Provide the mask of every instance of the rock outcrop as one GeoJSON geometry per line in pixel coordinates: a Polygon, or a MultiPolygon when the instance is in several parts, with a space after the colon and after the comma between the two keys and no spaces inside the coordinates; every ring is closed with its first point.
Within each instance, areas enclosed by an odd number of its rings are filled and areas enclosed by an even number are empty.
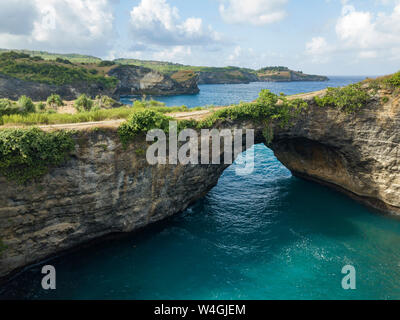
{"type": "Polygon", "coordinates": [[[301,72],[289,70],[282,72],[255,72],[245,71],[241,69],[236,69],[232,70],[228,69],[224,70],[218,69],[218,71],[199,71],[199,84],[246,84],[252,82],[282,82],[305,81],[325,81],[329,80],[326,76],[312,75],[305,74],[301,72]]]}
{"type": "Polygon", "coordinates": [[[260,80],[255,73],[246,72],[242,71],[234,70],[232,71],[203,71],[199,72],[199,84],[247,84],[247,83],[260,81],[260,80]]]}
{"type": "Polygon", "coordinates": [[[385,212],[400,214],[400,97],[390,99],[385,105],[377,98],[353,114],[348,114],[333,108],[320,108],[310,99],[309,104],[309,109],[295,121],[293,126],[287,129],[275,128],[274,133],[274,138],[270,146],[279,160],[297,176],[329,185],[359,200],[368,205],[385,212]]]}
{"type": "MultiPolygon", "coordinates": [[[[203,196],[215,185],[227,165],[148,165],[144,155],[147,146],[143,137],[139,138],[126,150],[122,147],[115,128],[81,131],[76,138],[76,149],[70,160],[61,167],[55,168],[40,181],[21,186],[0,177],[0,241],[6,248],[0,258],[0,277],[6,276],[17,269],[61,251],[78,246],[87,241],[112,233],[129,232],[165,218],[181,211],[203,196]]],[[[400,107],[399,98],[392,98],[384,105],[378,98],[351,115],[336,109],[318,107],[311,98],[308,102],[309,108],[294,121],[292,126],[284,128],[272,123],[273,138],[268,143],[279,160],[297,176],[326,184],[342,191],[370,206],[386,212],[400,214],[400,107]]],[[[264,124],[248,122],[224,122],[223,128],[254,128],[256,135],[255,143],[266,142],[263,136],[264,124]]]]}
{"type": "Polygon", "coordinates": [[[0,73],[0,98],[4,98],[16,100],[21,96],[25,95],[31,98],[35,101],[44,101],[53,93],[60,95],[63,100],[74,100],[82,94],[86,94],[94,98],[98,95],[107,95],[119,101],[121,95],[168,95],[195,94],[200,91],[197,84],[198,78],[197,74],[184,81],[177,81],[168,76],[146,68],[141,67],[124,65],[112,68],[107,75],[115,77],[119,80],[116,88],[107,88],[100,83],[92,83],[78,82],[71,84],[59,86],[39,82],[27,81],[4,75],[0,73]]]}
{"type": "Polygon", "coordinates": [[[147,68],[130,65],[121,65],[111,70],[108,74],[117,78],[120,81],[114,93],[118,95],[140,95],[144,94],[149,95],[170,95],[191,94],[195,94],[200,91],[197,85],[197,75],[183,82],[179,82],[166,75],[160,73],[147,68]]]}

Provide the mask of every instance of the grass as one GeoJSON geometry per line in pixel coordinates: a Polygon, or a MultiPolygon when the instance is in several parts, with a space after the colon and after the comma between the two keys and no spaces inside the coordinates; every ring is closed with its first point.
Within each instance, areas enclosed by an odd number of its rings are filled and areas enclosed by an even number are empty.
{"type": "Polygon", "coordinates": [[[80,112],[75,114],[47,113],[49,112],[37,113],[19,114],[3,115],[0,119],[0,125],[40,125],[63,124],[73,123],[94,122],[108,120],[126,119],[134,113],[138,111],[149,109],[161,113],[167,113],[187,111],[190,110],[186,106],[178,107],[168,107],[164,106],[154,107],[134,107],[124,106],[119,108],[107,109],[100,109],[89,111],[80,112]]]}
{"type": "Polygon", "coordinates": [[[12,52],[7,52],[0,54],[0,73],[4,74],[8,76],[27,81],[32,81],[49,84],[59,85],[63,85],[83,82],[89,84],[98,84],[108,88],[114,88],[118,82],[116,78],[107,76],[104,74],[98,74],[97,70],[95,75],[91,69],[77,64],[60,62],[62,60],[54,61],[38,60],[26,55],[27,54],[12,52]]]}
{"type": "Polygon", "coordinates": [[[342,88],[328,88],[325,96],[313,98],[320,107],[332,106],[342,110],[347,113],[353,113],[360,109],[367,103],[372,99],[373,95],[367,88],[364,89],[360,83],[356,84],[352,84],[342,88]]]}
{"type": "Polygon", "coordinates": [[[98,63],[102,60],[101,59],[93,56],[78,54],[66,54],[50,53],[45,51],[25,50],[18,50],[0,49],[0,53],[13,51],[26,54],[32,57],[40,57],[45,60],[56,60],[57,58],[66,59],[74,63],[98,63]]]}

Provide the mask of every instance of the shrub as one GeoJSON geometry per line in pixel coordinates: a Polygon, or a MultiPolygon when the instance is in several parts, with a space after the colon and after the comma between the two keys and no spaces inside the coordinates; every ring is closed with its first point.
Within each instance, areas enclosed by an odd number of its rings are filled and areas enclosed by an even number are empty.
{"type": "Polygon", "coordinates": [[[314,98],[316,102],[320,107],[331,106],[338,108],[348,113],[351,113],[356,111],[363,107],[372,97],[367,91],[362,89],[361,84],[354,84],[341,88],[328,88],[326,94],[322,97],[318,97],[318,96],[314,98]]]}
{"type": "Polygon", "coordinates": [[[36,110],[43,111],[45,110],[46,106],[43,102],[39,102],[36,106],[36,110]]]}
{"type": "Polygon", "coordinates": [[[64,104],[60,96],[56,94],[51,94],[47,99],[46,103],[47,103],[48,106],[52,108],[56,108],[64,105],[64,104]]]}
{"type": "Polygon", "coordinates": [[[30,58],[30,55],[13,51],[9,51],[11,52],[5,52],[1,54],[0,55],[0,59],[3,60],[8,60],[23,59],[30,58]]]}
{"type": "Polygon", "coordinates": [[[394,74],[389,78],[386,81],[386,83],[393,87],[400,87],[400,71],[394,74]]]}
{"type": "Polygon", "coordinates": [[[35,111],[35,106],[31,99],[24,95],[20,97],[17,103],[20,109],[21,107],[22,112],[29,113],[34,113],[35,111]]]}
{"type": "Polygon", "coordinates": [[[151,110],[144,109],[136,112],[131,115],[129,119],[118,128],[118,132],[122,143],[125,146],[138,134],[147,132],[153,129],[160,129],[164,131],[164,132],[168,132],[169,126],[169,120],[172,120],[172,118],[168,117],[161,113],[151,110]]]}
{"type": "Polygon", "coordinates": [[[96,96],[95,101],[95,106],[99,108],[100,109],[109,109],[119,107],[123,105],[110,97],[103,95],[101,96],[96,96]]]}
{"type": "Polygon", "coordinates": [[[43,61],[45,60],[41,57],[39,56],[35,56],[31,58],[31,60],[36,61],[43,61]]]}
{"type": "Polygon", "coordinates": [[[67,60],[69,59],[56,58],[56,60],[54,60],[58,63],[67,64],[72,64],[71,61],[67,60]]]}
{"type": "Polygon", "coordinates": [[[58,165],[65,161],[68,155],[73,149],[75,144],[69,132],[62,131],[50,132],[45,132],[37,128],[31,128],[29,129],[6,129],[0,131],[0,174],[11,180],[21,183],[25,183],[29,180],[37,178],[47,173],[50,167],[58,165]]]}
{"type": "Polygon", "coordinates": [[[278,101],[278,96],[266,89],[263,89],[259,94],[259,96],[257,100],[255,101],[259,104],[264,105],[273,105],[277,103],[278,101]]]}
{"type": "Polygon", "coordinates": [[[78,112],[90,111],[92,109],[93,105],[93,101],[85,94],[81,94],[75,102],[74,105],[78,112]]]}
{"type": "Polygon", "coordinates": [[[4,115],[8,115],[21,113],[22,111],[15,103],[7,99],[0,99],[0,117],[4,115]]]}
{"type": "Polygon", "coordinates": [[[116,64],[115,62],[111,61],[103,60],[105,61],[101,61],[98,65],[99,67],[103,67],[112,66],[116,64]]]}

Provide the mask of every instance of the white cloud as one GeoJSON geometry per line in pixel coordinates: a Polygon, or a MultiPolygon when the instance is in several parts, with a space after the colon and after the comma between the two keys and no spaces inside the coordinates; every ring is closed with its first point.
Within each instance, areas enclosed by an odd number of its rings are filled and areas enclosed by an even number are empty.
{"type": "Polygon", "coordinates": [[[313,37],[311,41],[306,44],[306,50],[309,54],[314,55],[320,55],[326,53],[328,50],[328,45],[325,38],[321,37],[313,37]]]}
{"type": "Polygon", "coordinates": [[[0,5],[0,42],[0,47],[11,48],[28,48],[46,50],[87,52],[95,49],[99,52],[105,53],[109,47],[114,34],[113,24],[114,18],[110,2],[107,0],[11,0],[7,2],[7,8],[5,11],[0,5]],[[18,21],[21,26],[18,28],[14,22],[20,16],[26,16],[18,21]],[[13,14],[11,19],[9,14],[13,14]]]}
{"type": "Polygon", "coordinates": [[[316,63],[324,63],[328,61],[329,61],[329,53],[331,50],[331,48],[324,37],[313,37],[310,42],[306,43],[306,53],[310,56],[311,56],[312,61],[316,63]]]}
{"type": "Polygon", "coordinates": [[[176,7],[171,7],[166,0],[141,0],[138,6],[134,7],[130,14],[130,20],[132,32],[135,41],[141,41],[149,44],[167,46],[192,45],[201,45],[213,43],[221,41],[221,36],[210,27],[204,26],[202,19],[191,17],[181,22],[179,11],[176,7]]]}
{"type": "Polygon", "coordinates": [[[220,4],[219,11],[225,22],[230,23],[240,23],[258,25],[263,25],[273,23],[282,20],[286,16],[285,5],[288,0],[245,0],[247,1],[239,0],[220,0],[224,3],[220,4]]]}
{"type": "Polygon", "coordinates": [[[342,14],[338,20],[336,26],[336,32],[344,47],[358,51],[358,56],[362,58],[370,58],[378,56],[378,51],[385,56],[391,51],[387,49],[400,48],[400,4],[397,4],[394,8],[392,13],[388,14],[382,13],[375,15],[367,11],[358,11],[352,6],[348,5],[343,7],[342,14]]]}
{"type": "Polygon", "coordinates": [[[192,51],[191,47],[183,46],[176,46],[174,47],[155,52],[152,56],[152,59],[156,60],[165,61],[173,61],[179,63],[184,63],[187,57],[191,56],[192,52],[192,51]]]}
{"type": "Polygon", "coordinates": [[[337,39],[333,44],[328,45],[324,37],[316,37],[306,44],[306,53],[311,56],[313,61],[325,62],[333,55],[346,55],[355,61],[359,59],[372,59],[395,60],[400,59],[399,55],[397,54],[400,50],[400,1],[391,1],[393,6],[393,11],[389,13],[373,13],[369,11],[359,11],[352,5],[347,5],[348,1],[342,1],[343,6],[341,14],[336,23],[335,28],[337,39]],[[320,58],[325,57],[325,59],[320,58]]]}

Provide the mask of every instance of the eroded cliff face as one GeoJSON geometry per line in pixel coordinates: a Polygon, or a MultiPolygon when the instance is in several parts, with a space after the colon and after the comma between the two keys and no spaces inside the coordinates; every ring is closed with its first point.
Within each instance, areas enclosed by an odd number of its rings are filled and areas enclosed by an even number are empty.
{"type": "Polygon", "coordinates": [[[284,130],[276,126],[274,132],[274,138],[270,146],[279,160],[297,176],[332,186],[369,205],[385,212],[400,214],[400,108],[399,97],[390,99],[383,105],[378,97],[353,114],[348,114],[333,108],[322,108],[316,105],[313,100],[309,100],[309,109],[295,121],[293,126],[284,130]]]}
{"type": "Polygon", "coordinates": [[[153,95],[169,95],[190,94],[194,94],[200,91],[197,85],[197,75],[187,81],[181,82],[176,81],[168,76],[162,74],[153,70],[141,67],[129,65],[123,65],[112,69],[108,74],[117,78],[120,81],[115,90],[115,94],[120,95],[140,95],[144,94],[153,95]]]}
{"type": "MultiPolygon", "coordinates": [[[[6,247],[0,257],[0,278],[19,268],[64,250],[72,248],[86,242],[112,233],[131,232],[184,210],[192,203],[206,195],[217,183],[220,176],[228,165],[224,164],[216,165],[149,165],[146,159],[146,151],[148,146],[145,141],[145,136],[139,137],[126,150],[122,147],[116,128],[79,132],[76,136],[76,149],[69,161],[60,167],[54,168],[43,178],[36,182],[31,182],[25,185],[19,185],[0,177],[1,192],[0,197],[0,238],[6,247]]],[[[254,126],[250,124],[239,124],[239,128],[254,126]]],[[[256,137],[260,143],[261,136],[256,137]]]]}
{"type": "Polygon", "coordinates": [[[74,100],[82,94],[86,94],[94,98],[96,95],[107,95],[119,100],[119,96],[114,94],[114,90],[106,88],[103,85],[94,83],[93,84],[83,83],[76,83],[73,85],[65,85],[59,86],[36,82],[22,80],[0,74],[0,98],[5,98],[17,101],[20,96],[25,95],[36,101],[44,101],[52,94],[57,94],[66,100],[74,100]]]}
{"type": "Polygon", "coordinates": [[[107,95],[119,101],[121,95],[141,95],[145,94],[152,95],[166,95],[195,94],[200,91],[197,84],[198,80],[198,74],[184,81],[176,81],[168,76],[146,68],[136,66],[125,65],[112,68],[107,74],[120,80],[115,88],[107,88],[99,82],[89,84],[85,82],[76,82],[72,84],[64,85],[52,85],[44,83],[23,80],[0,74],[0,98],[6,98],[14,100],[18,100],[20,96],[25,95],[36,101],[45,101],[52,93],[60,95],[62,99],[69,100],[73,100],[77,98],[82,94],[86,94],[94,99],[97,95],[107,95]]]}

